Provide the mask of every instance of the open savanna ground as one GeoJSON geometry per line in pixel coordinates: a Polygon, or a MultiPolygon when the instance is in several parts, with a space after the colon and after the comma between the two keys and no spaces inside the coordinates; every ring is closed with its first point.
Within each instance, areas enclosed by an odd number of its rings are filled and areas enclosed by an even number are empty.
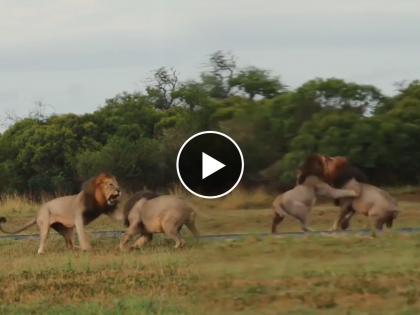
{"type": "MultiPolygon", "coordinates": [[[[392,232],[386,233],[375,239],[354,235],[337,235],[333,237],[321,237],[308,234],[301,238],[262,238],[250,236],[238,241],[194,241],[187,230],[182,232],[187,238],[187,248],[174,250],[172,242],[159,238],[142,250],[120,253],[117,249],[118,239],[93,239],[94,250],[90,253],[66,252],[63,240],[52,231],[44,256],[35,256],[38,244],[36,240],[10,241],[0,240],[0,313],[15,314],[254,314],[420,314],[420,235],[402,235],[392,232]]],[[[239,190],[223,200],[210,201],[192,200],[198,211],[197,225],[202,234],[255,233],[269,231],[271,216],[270,203],[273,196],[260,191],[250,193],[239,190]]],[[[401,214],[395,223],[395,228],[420,226],[420,196],[416,189],[400,189],[391,191],[400,201],[401,214]]],[[[0,215],[9,217],[10,228],[16,227],[32,217],[38,205],[20,198],[4,197],[0,209],[0,215]]],[[[338,210],[330,203],[321,203],[311,213],[311,227],[320,230],[328,230],[338,210]]],[[[89,231],[121,229],[122,225],[104,216],[89,226],[89,231]]],[[[290,217],[279,228],[280,232],[299,231],[299,225],[290,217]]],[[[352,223],[353,229],[366,227],[365,218],[356,216],[352,223]]],[[[36,227],[26,233],[37,233],[36,227]]]]}

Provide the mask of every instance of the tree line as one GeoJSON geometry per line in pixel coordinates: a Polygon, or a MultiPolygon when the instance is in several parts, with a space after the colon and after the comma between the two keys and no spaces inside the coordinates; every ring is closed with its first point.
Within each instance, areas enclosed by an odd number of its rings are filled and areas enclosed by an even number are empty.
{"type": "Polygon", "coordinates": [[[81,115],[71,114],[45,116],[41,112],[17,120],[0,135],[0,193],[66,193],[78,191],[82,180],[104,170],[111,172],[130,190],[143,188],[164,189],[177,182],[175,166],[176,154],[183,141],[196,132],[204,130],[219,130],[232,136],[242,148],[246,164],[242,185],[264,185],[278,188],[293,184],[298,164],[310,153],[317,152],[328,155],[344,155],[364,171],[373,183],[384,185],[419,184],[420,177],[420,81],[414,81],[400,86],[398,93],[392,97],[386,96],[376,87],[333,78],[311,80],[294,89],[288,88],[280,79],[269,71],[255,67],[239,68],[233,56],[220,50],[210,56],[208,70],[203,72],[198,80],[180,81],[175,69],[164,67],[157,69],[144,92],[122,93],[105,101],[104,105],[94,112],[81,115]]]}

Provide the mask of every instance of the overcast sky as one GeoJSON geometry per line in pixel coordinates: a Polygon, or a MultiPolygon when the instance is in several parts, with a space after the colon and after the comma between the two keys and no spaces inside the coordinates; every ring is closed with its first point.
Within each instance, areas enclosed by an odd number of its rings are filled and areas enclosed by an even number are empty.
{"type": "Polygon", "coordinates": [[[0,114],[10,110],[22,115],[31,110],[37,100],[47,104],[49,112],[91,112],[103,104],[105,100],[123,91],[141,90],[152,70],[162,66],[173,66],[178,70],[182,79],[196,78],[205,67],[209,54],[217,50],[229,51],[236,55],[239,67],[253,65],[271,70],[273,74],[280,75],[284,83],[293,88],[310,79],[317,77],[337,77],[356,82],[376,85],[387,94],[395,93],[394,83],[404,80],[420,79],[420,0],[289,0],[118,0],[0,0],[0,114]]]}

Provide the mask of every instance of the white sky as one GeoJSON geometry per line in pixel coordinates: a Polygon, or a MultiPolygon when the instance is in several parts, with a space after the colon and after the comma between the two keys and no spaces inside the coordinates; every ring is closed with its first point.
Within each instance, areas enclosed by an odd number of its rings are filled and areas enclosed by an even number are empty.
{"type": "Polygon", "coordinates": [[[0,115],[9,110],[23,115],[33,108],[35,102],[40,101],[50,106],[48,112],[91,112],[117,93],[142,89],[152,70],[162,66],[173,66],[179,71],[182,80],[194,78],[203,70],[210,54],[217,50],[229,51],[236,55],[239,67],[253,65],[271,70],[273,74],[280,75],[284,83],[293,88],[314,77],[336,77],[360,83],[374,84],[388,94],[395,93],[394,83],[406,80],[420,79],[420,0],[289,0],[152,0],[0,0],[0,115]]]}

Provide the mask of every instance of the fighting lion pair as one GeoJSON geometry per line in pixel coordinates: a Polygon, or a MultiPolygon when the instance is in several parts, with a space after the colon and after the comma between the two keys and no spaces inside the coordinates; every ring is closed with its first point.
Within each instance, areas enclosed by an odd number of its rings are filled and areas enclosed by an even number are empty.
{"type": "MultiPolygon", "coordinates": [[[[82,185],[82,190],[75,195],[60,197],[47,202],[40,207],[36,217],[21,228],[15,231],[7,231],[1,225],[7,221],[4,217],[0,217],[0,230],[5,233],[16,234],[36,224],[38,225],[40,233],[40,242],[38,254],[44,253],[46,241],[50,227],[55,230],[64,237],[68,249],[74,249],[75,229],[82,250],[89,250],[91,246],[84,227],[102,214],[116,216],[116,209],[121,197],[121,191],[117,181],[114,176],[103,173],[89,180],[82,185]]],[[[126,204],[124,210],[124,221],[128,228],[121,241],[120,248],[124,249],[128,241],[135,235],[140,235],[139,239],[135,242],[134,247],[140,247],[152,239],[153,233],[164,233],[175,241],[175,247],[182,247],[185,243],[179,233],[183,225],[187,226],[195,236],[199,235],[194,223],[195,214],[192,208],[184,201],[175,196],[164,195],[160,196],[152,193],[138,193],[131,197],[126,204]]]]}
{"type": "Polygon", "coordinates": [[[383,190],[375,186],[366,183],[366,178],[362,172],[353,166],[343,157],[331,157],[314,154],[307,158],[300,168],[298,175],[297,184],[294,188],[278,196],[273,203],[273,210],[272,233],[276,233],[277,225],[281,223],[286,215],[291,215],[299,220],[304,231],[310,230],[307,225],[307,217],[311,208],[315,204],[317,196],[321,195],[335,199],[341,210],[339,216],[332,227],[332,231],[349,228],[350,220],[355,213],[367,216],[372,235],[376,235],[376,230],[382,230],[384,225],[391,228],[394,220],[398,214],[398,206],[396,200],[383,190]]]}

